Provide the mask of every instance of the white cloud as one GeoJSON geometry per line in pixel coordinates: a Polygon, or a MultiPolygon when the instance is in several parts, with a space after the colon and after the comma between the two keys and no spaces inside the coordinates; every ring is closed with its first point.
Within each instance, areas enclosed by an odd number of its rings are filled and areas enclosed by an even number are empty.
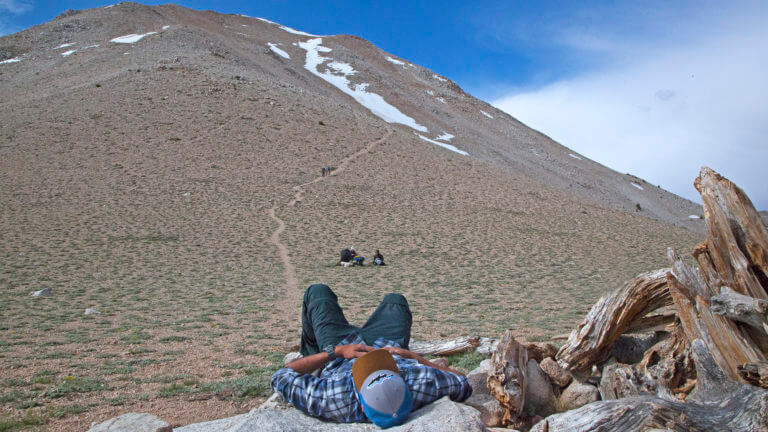
{"type": "Polygon", "coordinates": [[[7,11],[13,14],[22,14],[27,12],[32,9],[32,5],[28,3],[16,1],[17,0],[0,0],[0,11],[7,11]]]}
{"type": "Polygon", "coordinates": [[[712,16],[694,23],[678,22],[680,40],[644,40],[637,38],[623,44],[620,50],[592,35],[582,38],[570,37],[570,47],[579,44],[604,55],[595,57],[594,63],[601,65],[579,76],[555,82],[535,90],[519,92],[499,98],[493,104],[572,149],[620,172],[629,172],[687,198],[701,201],[692,184],[702,165],[710,166],[742,187],[759,209],[768,209],[768,189],[765,185],[764,167],[768,159],[768,104],[764,101],[768,91],[768,27],[759,23],[768,22],[768,13],[757,13],[752,9],[738,17],[730,16],[719,26],[712,26],[712,16]]]}

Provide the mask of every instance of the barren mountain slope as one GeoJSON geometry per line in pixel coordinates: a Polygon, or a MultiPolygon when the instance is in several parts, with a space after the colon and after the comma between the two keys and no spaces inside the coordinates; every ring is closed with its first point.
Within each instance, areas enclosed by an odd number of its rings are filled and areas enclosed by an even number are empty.
{"type": "Polygon", "coordinates": [[[298,338],[301,292],[309,283],[326,282],[336,290],[351,322],[361,324],[385,292],[400,291],[409,298],[414,314],[414,337],[422,340],[468,333],[494,337],[508,327],[527,339],[548,338],[572,328],[596,297],[640,272],[664,266],[666,246],[689,251],[700,238],[696,233],[653,218],[669,220],[665,214],[696,230],[696,205],[587,160],[464,93],[447,79],[382,52],[356,36],[323,37],[321,42],[258,19],[167,6],[149,7],[123,2],[112,7],[67,14],[52,22],[0,39],[0,51],[20,61],[0,64],[0,183],[0,255],[3,316],[0,322],[0,357],[7,370],[0,417],[37,416],[48,430],[84,430],[90,422],[129,411],[149,411],[181,424],[226,416],[253,407],[264,393],[264,376],[298,338]],[[352,244],[365,256],[380,248],[389,266],[345,269],[335,266],[339,250],[352,244]],[[156,32],[130,44],[109,42],[119,36],[156,32]],[[28,292],[52,287],[49,297],[31,298],[28,292]],[[313,54],[335,59],[306,67],[313,54]],[[419,138],[416,134],[466,152],[467,156],[419,138]],[[321,178],[320,166],[333,165],[335,175],[321,178]],[[250,391],[227,393],[235,380],[250,391]],[[347,93],[327,82],[345,78],[347,93]],[[101,314],[83,316],[85,308],[97,308],[101,314]]]}

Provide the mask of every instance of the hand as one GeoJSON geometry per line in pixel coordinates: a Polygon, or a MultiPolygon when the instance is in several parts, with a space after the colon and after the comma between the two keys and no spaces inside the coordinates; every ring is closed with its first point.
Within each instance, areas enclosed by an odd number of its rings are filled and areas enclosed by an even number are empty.
{"type": "Polygon", "coordinates": [[[391,354],[400,356],[404,358],[414,359],[418,360],[420,356],[414,352],[398,347],[387,346],[389,347],[384,347],[385,351],[386,349],[391,354]]]}
{"type": "Polygon", "coordinates": [[[342,357],[346,359],[351,359],[358,358],[364,355],[368,352],[372,351],[376,348],[363,344],[354,344],[350,345],[341,345],[335,347],[335,353],[337,357],[342,357]]]}

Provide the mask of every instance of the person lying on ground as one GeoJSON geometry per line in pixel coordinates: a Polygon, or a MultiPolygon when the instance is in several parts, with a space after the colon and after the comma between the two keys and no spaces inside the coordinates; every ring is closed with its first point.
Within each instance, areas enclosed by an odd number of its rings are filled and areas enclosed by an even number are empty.
{"type": "Polygon", "coordinates": [[[362,328],[350,325],[344,316],[336,295],[327,285],[314,284],[305,291],[302,307],[302,330],[300,350],[304,357],[290,363],[272,376],[271,388],[303,413],[325,420],[342,423],[371,422],[383,428],[405,423],[410,413],[444,396],[449,396],[451,400],[462,402],[471,396],[472,389],[466,377],[459,372],[430,362],[420,355],[408,350],[411,332],[412,317],[406,298],[399,294],[387,294],[362,328]],[[319,377],[311,373],[321,368],[319,377]]]}

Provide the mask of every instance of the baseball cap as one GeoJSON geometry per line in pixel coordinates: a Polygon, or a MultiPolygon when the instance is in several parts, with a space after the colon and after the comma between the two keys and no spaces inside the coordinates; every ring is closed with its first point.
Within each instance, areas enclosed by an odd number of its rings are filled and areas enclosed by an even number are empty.
{"type": "Polygon", "coordinates": [[[402,378],[392,355],[386,349],[376,349],[355,360],[352,366],[352,375],[358,397],[361,403],[365,414],[371,422],[382,428],[386,428],[404,423],[407,419],[412,407],[412,400],[410,392],[405,382],[402,378]]]}

